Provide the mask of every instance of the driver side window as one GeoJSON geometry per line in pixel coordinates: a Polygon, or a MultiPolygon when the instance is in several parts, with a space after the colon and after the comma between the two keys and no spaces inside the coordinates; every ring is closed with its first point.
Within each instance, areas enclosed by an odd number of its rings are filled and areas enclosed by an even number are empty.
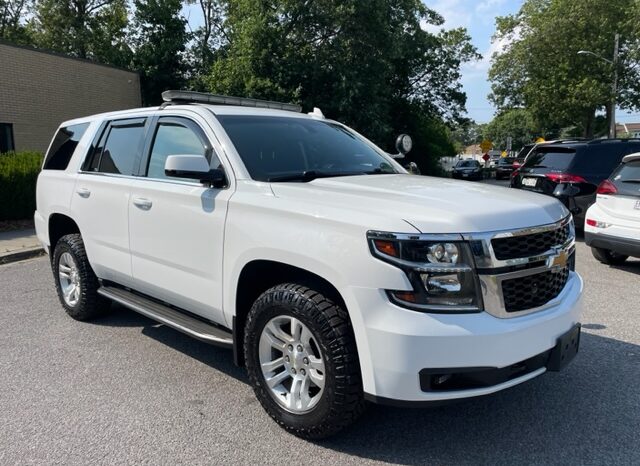
{"type": "MultiPolygon", "coordinates": [[[[159,120],[154,137],[147,170],[147,178],[160,179],[167,179],[164,169],[167,157],[171,155],[201,155],[207,158],[211,162],[212,157],[214,160],[214,168],[220,165],[218,159],[210,148],[205,136],[201,130],[193,123],[185,118],[167,117],[159,120]]],[[[179,178],[171,177],[170,179],[181,179],[179,178]]],[[[185,179],[185,181],[194,181],[185,179]]]]}

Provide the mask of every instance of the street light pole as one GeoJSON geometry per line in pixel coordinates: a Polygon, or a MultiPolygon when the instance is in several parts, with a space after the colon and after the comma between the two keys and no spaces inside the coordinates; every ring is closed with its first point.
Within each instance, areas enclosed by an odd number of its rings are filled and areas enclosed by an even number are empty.
{"type": "Polygon", "coordinates": [[[618,82],[618,67],[619,45],[619,34],[615,33],[615,39],[613,61],[614,74],[612,88],[612,97],[610,115],[610,124],[609,137],[613,139],[617,137],[616,110],[617,80],[618,82]]]}
{"type": "Polygon", "coordinates": [[[619,34],[615,33],[613,60],[606,59],[600,55],[590,51],[581,50],[577,52],[580,55],[591,55],[608,63],[613,66],[613,71],[612,94],[610,104],[610,115],[609,138],[616,138],[617,134],[617,128],[615,114],[616,116],[616,102],[617,90],[618,72],[619,50],[619,34]]]}

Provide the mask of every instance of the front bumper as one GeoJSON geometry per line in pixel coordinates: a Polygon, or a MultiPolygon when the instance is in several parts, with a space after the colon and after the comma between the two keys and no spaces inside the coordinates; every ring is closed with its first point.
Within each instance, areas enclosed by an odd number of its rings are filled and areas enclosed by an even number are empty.
{"type": "Polygon", "coordinates": [[[420,373],[425,370],[483,368],[507,368],[555,348],[558,338],[579,323],[582,308],[581,297],[583,282],[578,273],[572,272],[555,305],[538,312],[513,318],[499,318],[484,312],[473,314],[429,314],[404,309],[389,302],[383,291],[365,288],[354,288],[349,291],[353,302],[346,304],[350,309],[352,305],[367,312],[360,312],[357,319],[362,325],[354,325],[361,364],[365,394],[369,400],[397,404],[434,402],[485,395],[502,390],[534,378],[548,370],[545,366],[495,385],[460,390],[426,391],[421,386],[420,373]]]}

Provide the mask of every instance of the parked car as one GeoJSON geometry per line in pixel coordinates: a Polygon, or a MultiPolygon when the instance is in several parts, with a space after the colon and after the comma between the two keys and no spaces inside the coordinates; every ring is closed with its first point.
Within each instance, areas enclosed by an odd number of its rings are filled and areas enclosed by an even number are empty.
{"type": "Polygon", "coordinates": [[[495,170],[495,176],[497,180],[510,178],[515,169],[521,165],[521,161],[513,157],[504,157],[499,159],[495,170]]]}
{"type": "MultiPolygon", "coordinates": [[[[202,341],[233,349],[234,363],[247,369],[249,382],[262,406],[280,426],[303,438],[327,437],[355,421],[365,408],[365,400],[385,404],[415,406],[494,393],[566,366],[579,350],[583,281],[575,271],[575,231],[570,212],[554,198],[447,179],[409,175],[390,155],[353,130],[316,112],[307,116],[294,105],[180,91],[166,91],[164,105],[84,117],[63,123],[54,137],[37,182],[35,222],[38,237],[50,255],[54,282],[62,306],[73,319],[90,320],[105,313],[111,300],[202,341]]],[[[411,141],[404,136],[398,150],[405,153],[411,141]]]]}
{"type": "Polygon", "coordinates": [[[622,163],[607,180],[603,181],[598,188],[596,202],[587,210],[585,225],[585,243],[591,247],[594,257],[604,264],[623,264],[629,256],[640,257],[640,153],[624,156],[622,163]]]}
{"type": "Polygon", "coordinates": [[[454,167],[452,171],[452,178],[470,180],[482,180],[483,178],[482,165],[476,160],[470,159],[459,161],[454,167]]]}
{"type": "Polygon", "coordinates": [[[573,214],[577,225],[583,227],[586,209],[595,201],[597,186],[609,176],[625,155],[640,151],[640,140],[636,139],[622,140],[614,139],[570,142],[558,144],[546,144],[535,148],[524,163],[511,178],[511,187],[552,195],[561,201],[573,214]]]}

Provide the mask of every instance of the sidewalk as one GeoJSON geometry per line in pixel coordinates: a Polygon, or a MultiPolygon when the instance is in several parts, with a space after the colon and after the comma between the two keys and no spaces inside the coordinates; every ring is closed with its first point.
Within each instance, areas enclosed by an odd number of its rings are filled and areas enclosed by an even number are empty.
{"type": "Polygon", "coordinates": [[[19,230],[4,232],[0,232],[0,265],[26,259],[44,254],[44,250],[39,242],[33,229],[19,230]]]}

